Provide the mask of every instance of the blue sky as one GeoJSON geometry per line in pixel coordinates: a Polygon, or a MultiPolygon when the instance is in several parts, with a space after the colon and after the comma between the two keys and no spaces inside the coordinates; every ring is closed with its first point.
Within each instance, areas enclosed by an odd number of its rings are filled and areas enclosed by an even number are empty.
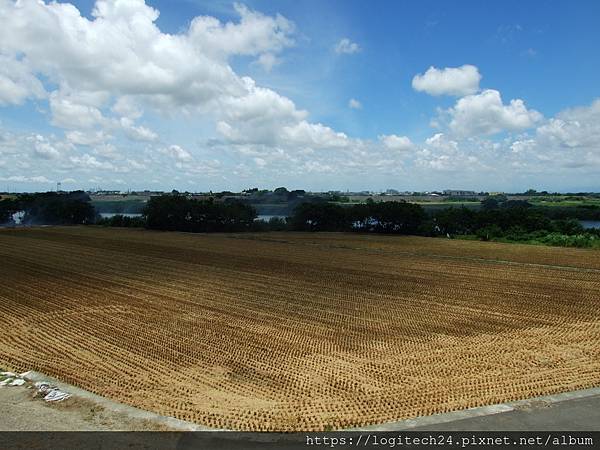
{"type": "Polygon", "coordinates": [[[510,191],[532,188],[565,191],[600,190],[600,91],[598,58],[600,3],[593,1],[403,2],[321,1],[153,1],[129,0],[46,4],[0,0],[0,189],[47,190],[60,180],[65,188],[218,190],[284,186],[317,190],[401,189],[412,190],[455,188],[510,191]]]}

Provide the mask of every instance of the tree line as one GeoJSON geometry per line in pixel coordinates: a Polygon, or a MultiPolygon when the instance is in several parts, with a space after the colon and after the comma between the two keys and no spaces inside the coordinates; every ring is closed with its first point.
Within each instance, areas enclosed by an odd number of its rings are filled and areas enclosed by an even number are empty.
{"type": "Polygon", "coordinates": [[[183,195],[175,194],[152,197],[148,202],[143,211],[146,227],[150,229],[195,232],[223,232],[246,231],[251,229],[256,217],[256,210],[249,205],[236,201],[217,202],[212,198],[205,200],[189,198],[183,195]]]}
{"type": "MultiPolygon", "coordinates": [[[[526,201],[489,198],[483,201],[479,210],[461,207],[451,207],[427,212],[421,205],[402,201],[376,202],[370,199],[364,204],[347,204],[333,203],[324,199],[314,199],[298,204],[290,216],[284,219],[276,217],[267,222],[256,221],[257,211],[249,204],[233,199],[196,199],[183,194],[175,193],[152,197],[145,206],[141,217],[116,216],[102,220],[95,212],[89,196],[81,191],[67,193],[22,194],[14,198],[0,201],[0,223],[10,222],[13,212],[24,211],[23,224],[97,224],[122,227],[144,227],[149,229],[192,232],[291,231],[331,231],[476,238],[482,240],[541,243],[555,245],[586,247],[599,245],[600,230],[584,230],[576,218],[579,213],[574,209],[570,212],[552,207],[534,207],[526,201]]],[[[585,209],[586,213],[597,214],[595,209],[585,209]]]]}
{"type": "Polygon", "coordinates": [[[34,225],[39,224],[52,225],[75,224],[90,224],[95,222],[96,214],[89,195],[82,191],[75,191],[66,193],[51,192],[31,194],[20,194],[13,198],[7,198],[0,201],[0,224],[12,223],[14,214],[20,212],[24,213],[21,219],[22,224],[34,225]]]}
{"type": "Polygon", "coordinates": [[[578,247],[590,247],[600,245],[600,230],[585,230],[575,217],[563,214],[557,215],[552,208],[534,207],[525,201],[511,200],[501,202],[484,200],[479,210],[462,207],[452,207],[426,212],[420,205],[401,202],[368,202],[364,204],[345,206],[329,203],[302,204],[288,221],[289,229],[303,231],[351,231],[396,234],[408,234],[425,236],[470,237],[487,241],[492,240],[512,242],[525,242],[578,247]]]}

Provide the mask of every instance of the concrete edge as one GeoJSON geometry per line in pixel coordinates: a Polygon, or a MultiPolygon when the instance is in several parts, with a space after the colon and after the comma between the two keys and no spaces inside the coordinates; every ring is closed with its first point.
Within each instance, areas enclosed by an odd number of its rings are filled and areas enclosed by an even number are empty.
{"type": "Polygon", "coordinates": [[[539,404],[544,404],[548,405],[565,401],[600,395],[600,387],[586,389],[544,396],[493,405],[472,408],[427,416],[380,424],[376,424],[357,428],[346,429],[346,431],[394,431],[409,430],[416,427],[433,425],[463,420],[478,417],[499,414],[529,407],[533,407],[539,404]]]}
{"type": "MultiPolygon", "coordinates": [[[[600,387],[585,389],[531,398],[499,404],[472,408],[427,416],[348,429],[342,431],[396,431],[409,430],[416,427],[440,424],[478,417],[499,414],[542,404],[549,405],[566,401],[596,396],[600,396],[600,387]]],[[[77,397],[89,400],[114,412],[121,413],[130,418],[149,421],[166,426],[179,431],[232,431],[225,429],[218,429],[200,425],[127,405],[120,403],[58,380],[54,378],[35,371],[30,371],[24,378],[29,381],[46,381],[63,391],[72,394],[77,397]]]]}
{"type": "Polygon", "coordinates": [[[212,428],[181,420],[173,417],[160,415],[160,414],[123,404],[109,399],[69,384],[60,381],[54,378],[35,371],[30,371],[23,377],[30,382],[45,381],[57,387],[62,391],[69,393],[76,397],[89,400],[111,411],[123,414],[130,418],[147,421],[166,426],[178,431],[228,431],[226,430],[212,428]]]}

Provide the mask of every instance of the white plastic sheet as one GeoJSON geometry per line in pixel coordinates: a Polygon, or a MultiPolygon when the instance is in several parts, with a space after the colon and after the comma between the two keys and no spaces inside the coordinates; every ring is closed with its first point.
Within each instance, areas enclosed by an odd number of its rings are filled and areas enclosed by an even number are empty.
{"type": "MultiPolygon", "coordinates": [[[[34,386],[40,395],[42,395],[44,400],[48,402],[58,402],[71,397],[71,394],[65,392],[45,381],[39,381],[34,383],[34,386]]],[[[26,383],[26,379],[30,372],[25,372],[19,375],[11,372],[0,372],[0,375],[5,376],[4,380],[0,381],[0,386],[22,386],[26,383]]]]}

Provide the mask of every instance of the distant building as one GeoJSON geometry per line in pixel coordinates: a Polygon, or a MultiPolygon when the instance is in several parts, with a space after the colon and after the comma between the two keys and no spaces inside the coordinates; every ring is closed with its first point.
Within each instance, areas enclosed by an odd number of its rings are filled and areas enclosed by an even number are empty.
{"type": "Polygon", "coordinates": [[[470,197],[475,196],[478,194],[474,191],[462,190],[444,190],[443,192],[445,196],[466,197],[470,197]]]}
{"type": "Polygon", "coordinates": [[[120,195],[122,191],[118,190],[98,190],[93,193],[96,195],[120,195]]]}

